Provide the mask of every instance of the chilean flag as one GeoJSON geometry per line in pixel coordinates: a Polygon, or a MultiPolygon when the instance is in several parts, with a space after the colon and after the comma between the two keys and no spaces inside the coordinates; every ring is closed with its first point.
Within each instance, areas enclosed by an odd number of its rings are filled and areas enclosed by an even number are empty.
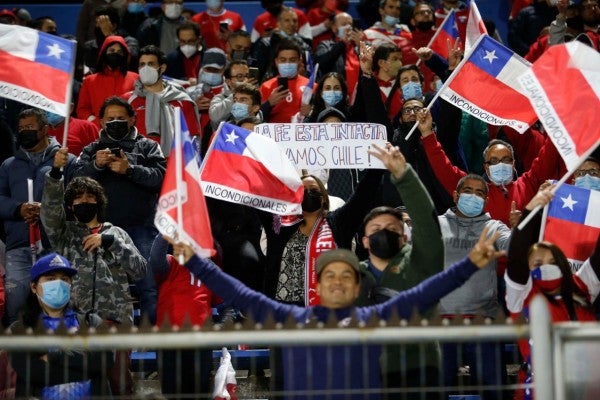
{"type": "Polygon", "coordinates": [[[183,114],[180,109],[176,107],[175,118],[175,134],[158,203],[154,221],[159,232],[170,237],[178,236],[179,240],[188,241],[200,257],[212,257],[215,253],[209,218],[206,205],[199,178],[198,150],[192,140],[183,114]]]}
{"type": "Polygon", "coordinates": [[[487,35],[482,35],[475,44],[474,48],[461,62],[449,78],[440,92],[440,96],[460,109],[487,123],[494,125],[507,125],[522,133],[537,120],[537,116],[517,78],[529,69],[530,64],[525,60],[487,35]]]}
{"type": "Polygon", "coordinates": [[[484,34],[488,33],[477,6],[475,0],[471,0],[469,8],[469,14],[466,26],[465,39],[464,37],[465,49],[466,52],[470,51],[479,37],[484,34]]]}
{"type": "Polygon", "coordinates": [[[210,197],[245,205],[280,215],[296,215],[301,213],[301,203],[303,198],[304,190],[301,180],[293,165],[281,150],[277,143],[269,138],[228,123],[222,123],[205,157],[200,177],[205,195],[210,197]]]}
{"type": "Polygon", "coordinates": [[[459,37],[459,31],[456,22],[455,10],[451,10],[447,15],[442,23],[438,28],[434,35],[431,39],[427,47],[428,47],[443,58],[446,59],[448,56],[448,39],[450,42],[450,46],[453,46],[455,42],[459,37]]]}
{"type": "Polygon", "coordinates": [[[600,191],[584,189],[563,183],[557,190],[553,199],[549,204],[546,211],[547,215],[542,239],[552,242],[561,248],[576,270],[592,253],[596,245],[600,231],[600,191]]]}
{"type": "Polygon", "coordinates": [[[16,25],[0,24],[0,96],[64,116],[69,114],[70,104],[66,104],[67,96],[71,89],[71,81],[75,57],[75,42],[29,28],[16,25]]]}
{"type": "Polygon", "coordinates": [[[596,111],[600,106],[600,55],[592,48],[578,41],[574,41],[566,44],[552,46],[533,64],[531,69],[521,77],[520,82],[528,94],[533,107],[569,170],[576,168],[587,155],[591,151],[600,143],[598,132],[600,125],[600,114],[596,111]]]}

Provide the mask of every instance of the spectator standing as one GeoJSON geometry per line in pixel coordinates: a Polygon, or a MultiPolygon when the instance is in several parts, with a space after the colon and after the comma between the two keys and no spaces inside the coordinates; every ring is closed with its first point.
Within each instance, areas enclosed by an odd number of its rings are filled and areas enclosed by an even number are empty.
{"type": "Polygon", "coordinates": [[[163,14],[156,18],[148,18],[140,27],[138,31],[137,37],[140,43],[140,47],[144,47],[148,45],[158,46],[165,55],[176,49],[178,45],[177,33],[176,32],[177,28],[185,19],[181,16],[184,5],[184,0],[162,0],[161,7],[163,14]]]}
{"type": "Polygon", "coordinates": [[[206,0],[207,10],[197,14],[192,17],[192,21],[198,24],[205,44],[207,48],[217,47],[225,51],[229,35],[235,31],[241,30],[246,31],[245,25],[241,15],[235,12],[228,10],[224,7],[225,0],[206,0]]]}

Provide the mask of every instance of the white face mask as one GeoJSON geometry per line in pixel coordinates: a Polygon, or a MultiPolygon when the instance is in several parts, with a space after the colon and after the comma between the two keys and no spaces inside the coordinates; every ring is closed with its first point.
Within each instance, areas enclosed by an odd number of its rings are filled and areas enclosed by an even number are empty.
{"type": "Polygon", "coordinates": [[[186,58],[189,58],[195,54],[197,50],[197,47],[192,45],[191,45],[188,44],[180,46],[181,53],[182,52],[186,58]]]}
{"type": "Polygon", "coordinates": [[[152,67],[148,66],[143,66],[145,67],[140,68],[138,72],[139,72],[140,80],[144,85],[151,85],[155,84],[158,80],[159,76],[158,70],[152,67]]]}
{"type": "Polygon", "coordinates": [[[170,19],[178,19],[181,15],[182,9],[183,9],[182,5],[178,4],[167,4],[165,7],[165,16],[170,19]]]}

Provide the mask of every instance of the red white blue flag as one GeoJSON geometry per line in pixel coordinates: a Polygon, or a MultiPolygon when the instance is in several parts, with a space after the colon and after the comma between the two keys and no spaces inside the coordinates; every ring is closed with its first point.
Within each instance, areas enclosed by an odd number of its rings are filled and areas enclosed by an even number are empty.
{"type": "Polygon", "coordinates": [[[439,94],[442,98],[464,111],[487,123],[494,125],[507,125],[522,133],[537,120],[537,116],[530,103],[523,88],[517,78],[529,69],[530,63],[487,35],[482,35],[478,40],[472,50],[461,62],[440,90],[439,94]]]}
{"type": "Polygon", "coordinates": [[[459,31],[456,22],[456,16],[454,10],[451,10],[445,18],[441,25],[438,28],[436,32],[429,42],[428,47],[443,58],[446,59],[448,56],[448,41],[452,47],[459,36],[459,31]]]}
{"type": "Polygon", "coordinates": [[[555,244],[561,248],[571,263],[575,272],[582,263],[591,255],[595,247],[600,231],[600,191],[584,189],[563,183],[558,189],[545,211],[546,215],[546,220],[542,238],[555,244]]]}
{"type": "Polygon", "coordinates": [[[280,215],[295,215],[301,213],[301,205],[304,189],[297,171],[276,142],[265,136],[228,123],[222,123],[206,156],[202,166],[200,178],[205,195],[211,197],[252,207],[280,215]]]}
{"type": "Polygon", "coordinates": [[[69,114],[70,104],[66,104],[69,92],[75,58],[75,42],[29,28],[16,25],[0,24],[0,96],[64,116],[69,114]]]}
{"type": "Polygon", "coordinates": [[[465,39],[464,37],[465,48],[465,52],[469,52],[481,35],[488,33],[477,6],[475,0],[471,0],[469,8],[469,14],[466,26],[465,39]]]}
{"type": "Polygon", "coordinates": [[[528,95],[532,106],[569,170],[575,169],[600,142],[598,131],[600,124],[600,115],[597,111],[600,107],[600,56],[596,50],[578,41],[574,41],[566,44],[552,46],[532,65],[531,69],[520,78],[520,82],[528,95]]]}
{"type": "Polygon", "coordinates": [[[175,134],[158,203],[154,221],[159,232],[170,237],[176,237],[191,244],[197,254],[202,257],[210,257],[215,254],[209,217],[199,178],[199,156],[196,145],[192,141],[183,113],[177,107],[175,117],[175,134]]]}

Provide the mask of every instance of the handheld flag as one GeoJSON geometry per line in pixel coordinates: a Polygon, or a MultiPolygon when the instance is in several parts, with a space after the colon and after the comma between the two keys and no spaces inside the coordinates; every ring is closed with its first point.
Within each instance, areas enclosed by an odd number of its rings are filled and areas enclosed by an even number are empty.
{"type": "Polygon", "coordinates": [[[0,89],[0,96],[7,98],[67,117],[70,111],[70,100],[71,83],[75,59],[75,42],[29,28],[16,25],[10,25],[0,24],[0,89]]]}
{"type": "Polygon", "coordinates": [[[563,183],[557,190],[553,199],[547,207],[545,225],[542,232],[542,238],[555,244],[562,249],[575,271],[579,268],[584,261],[591,255],[596,245],[600,229],[600,191],[584,189],[563,183]]]}
{"type": "Polygon", "coordinates": [[[523,89],[517,78],[529,69],[530,64],[525,60],[487,35],[482,35],[475,44],[474,48],[461,62],[440,90],[439,95],[445,100],[466,112],[485,122],[495,125],[507,125],[522,133],[538,119],[523,89]]]}
{"type": "Polygon", "coordinates": [[[470,51],[474,46],[474,45],[481,35],[488,33],[477,6],[475,0],[471,0],[470,2],[468,20],[467,20],[465,36],[465,52],[470,51]]]}
{"type": "Polygon", "coordinates": [[[311,100],[314,89],[314,86],[319,66],[318,62],[312,69],[312,73],[310,74],[309,81],[303,90],[301,103],[304,104],[310,104],[310,100],[311,100]]]}
{"type": "Polygon", "coordinates": [[[276,142],[265,136],[227,123],[222,123],[205,157],[200,176],[205,196],[245,205],[280,215],[289,215],[300,214],[304,190],[302,183],[294,167],[276,142]]]}
{"type": "Polygon", "coordinates": [[[223,346],[219,366],[215,374],[214,381],[213,400],[237,400],[237,384],[236,375],[231,360],[231,356],[227,349],[223,346]]]}
{"type": "Polygon", "coordinates": [[[600,55],[592,48],[578,41],[574,41],[567,44],[552,46],[533,64],[531,69],[520,78],[520,82],[528,96],[532,106],[569,170],[576,168],[589,151],[600,144],[600,137],[596,133],[600,124],[600,115],[593,111],[584,112],[582,107],[586,110],[598,109],[600,105],[600,55]]]}
{"type": "Polygon", "coordinates": [[[451,48],[459,37],[459,31],[456,22],[455,10],[451,10],[447,15],[442,23],[438,28],[434,35],[431,39],[427,47],[428,47],[444,59],[448,59],[448,41],[450,41],[451,48]]]}
{"type": "Polygon", "coordinates": [[[198,153],[189,133],[185,119],[179,108],[175,108],[175,135],[157,208],[154,221],[157,228],[162,234],[173,237],[177,234],[179,239],[189,242],[199,256],[204,257],[209,257],[215,254],[213,247],[213,241],[207,209],[199,178],[198,153]]]}

